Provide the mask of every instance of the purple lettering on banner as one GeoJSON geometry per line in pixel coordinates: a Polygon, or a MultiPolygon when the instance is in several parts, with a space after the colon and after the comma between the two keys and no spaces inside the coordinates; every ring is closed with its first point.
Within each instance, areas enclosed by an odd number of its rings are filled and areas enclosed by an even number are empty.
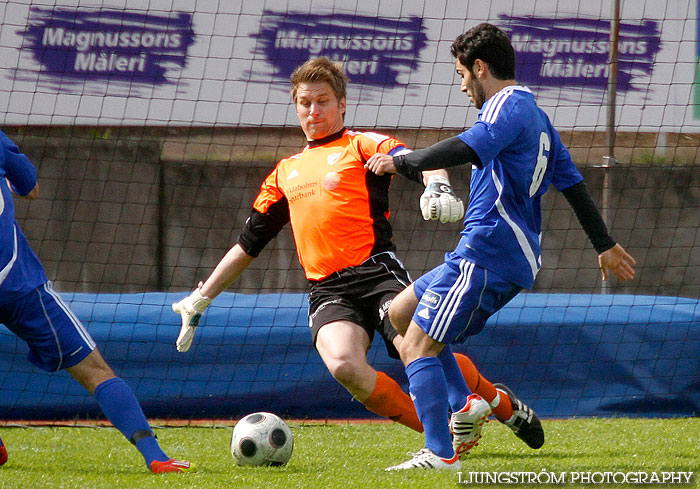
{"type": "MultiPolygon", "coordinates": [[[[543,87],[580,86],[604,90],[607,86],[610,43],[609,38],[610,20],[579,18],[566,18],[554,19],[529,16],[516,16],[500,15],[501,27],[509,36],[516,52],[516,77],[520,83],[543,87]]],[[[661,47],[661,35],[657,21],[642,20],[637,23],[621,22],[619,31],[618,90],[623,92],[640,89],[633,84],[637,79],[651,75],[655,57],[661,47]]]]}
{"type": "Polygon", "coordinates": [[[274,69],[273,76],[288,80],[294,69],[310,58],[324,56],[343,63],[347,75],[353,82],[373,86],[389,86],[408,85],[407,78],[400,79],[401,74],[417,68],[420,52],[427,44],[427,37],[424,32],[423,18],[410,17],[399,20],[347,14],[324,15],[265,11],[259,33],[251,36],[259,40],[257,54],[262,54],[274,69]]]}
{"type": "Polygon", "coordinates": [[[174,83],[167,78],[170,71],[182,69],[186,64],[187,49],[195,42],[191,14],[178,12],[171,15],[154,15],[107,9],[82,9],[78,10],[62,8],[53,9],[31,8],[26,29],[18,33],[25,38],[24,47],[30,50],[40,69],[41,76],[60,84],[62,89],[81,82],[110,80],[110,85],[159,85],[174,83]]]}

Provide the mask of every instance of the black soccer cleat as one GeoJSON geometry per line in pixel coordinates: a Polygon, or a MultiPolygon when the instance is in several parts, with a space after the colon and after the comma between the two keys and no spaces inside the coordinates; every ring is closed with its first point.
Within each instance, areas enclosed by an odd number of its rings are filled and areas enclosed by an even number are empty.
{"type": "Polygon", "coordinates": [[[502,384],[494,384],[495,387],[509,396],[513,409],[513,415],[507,420],[498,420],[510,428],[515,434],[519,438],[525,442],[530,448],[539,449],[544,443],[544,432],[540,421],[534,411],[517,398],[509,388],[502,384]]]}

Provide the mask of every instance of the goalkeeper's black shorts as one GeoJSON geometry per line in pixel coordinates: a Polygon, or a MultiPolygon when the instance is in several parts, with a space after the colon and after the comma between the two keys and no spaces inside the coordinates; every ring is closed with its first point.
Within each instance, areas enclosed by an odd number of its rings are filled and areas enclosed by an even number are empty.
{"type": "Polygon", "coordinates": [[[385,342],[388,354],[393,358],[400,358],[392,341],[397,333],[391,324],[387,312],[390,304],[394,297],[411,283],[410,277],[404,266],[393,252],[383,252],[369,258],[358,266],[346,268],[319,281],[312,281],[309,297],[309,324],[314,344],[319,330],[323,325],[339,320],[348,320],[362,327],[373,340],[375,330],[381,335],[385,342]]]}

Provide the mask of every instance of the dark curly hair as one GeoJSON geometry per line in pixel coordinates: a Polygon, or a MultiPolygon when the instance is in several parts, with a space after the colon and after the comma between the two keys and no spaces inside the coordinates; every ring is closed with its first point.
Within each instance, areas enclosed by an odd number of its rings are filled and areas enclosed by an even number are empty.
{"type": "Polygon", "coordinates": [[[506,34],[500,28],[488,23],[481,23],[457,37],[451,47],[451,54],[459,60],[461,64],[471,71],[476,59],[480,59],[488,64],[491,73],[496,79],[507,80],[515,79],[515,52],[506,34]]]}

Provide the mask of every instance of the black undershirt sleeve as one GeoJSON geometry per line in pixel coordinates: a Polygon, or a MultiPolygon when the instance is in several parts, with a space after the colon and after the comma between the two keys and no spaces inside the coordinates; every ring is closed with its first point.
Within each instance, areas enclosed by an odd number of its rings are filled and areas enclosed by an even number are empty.
{"type": "MultiPolygon", "coordinates": [[[[452,137],[425,148],[402,155],[394,156],[394,163],[399,173],[415,181],[422,182],[422,171],[457,166],[463,164],[471,164],[481,168],[482,163],[473,149],[457,137],[452,137]]],[[[608,233],[607,227],[584,182],[583,181],[561,191],[576,214],[577,218],[595,249],[599,254],[612,248],[616,243],[608,233]]]]}
{"type": "Polygon", "coordinates": [[[583,181],[561,191],[569,203],[573,210],[578,220],[598,254],[602,253],[614,247],[616,243],[609,234],[606,226],[599,211],[592,198],[584,182],[583,181]]]}
{"type": "Polygon", "coordinates": [[[422,171],[447,168],[464,164],[471,164],[481,168],[481,162],[478,156],[473,149],[457,137],[452,137],[441,141],[423,149],[416,150],[410,153],[394,156],[394,163],[397,169],[398,173],[410,179],[418,182],[422,182],[422,171]]]}
{"type": "Polygon", "coordinates": [[[272,204],[266,213],[261,213],[254,209],[245,224],[238,238],[238,243],[249,256],[257,257],[262,250],[280,231],[290,220],[288,204],[286,198],[272,204]]]}

